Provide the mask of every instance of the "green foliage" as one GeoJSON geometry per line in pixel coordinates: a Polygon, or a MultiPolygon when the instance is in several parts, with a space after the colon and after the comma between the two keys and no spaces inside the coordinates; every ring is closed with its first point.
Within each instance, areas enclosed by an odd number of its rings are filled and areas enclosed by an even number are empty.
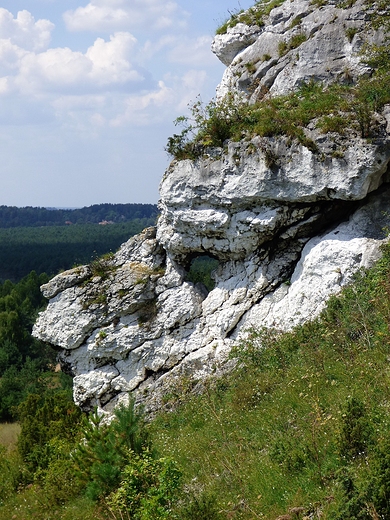
{"type": "Polygon", "coordinates": [[[186,503],[179,509],[179,516],[180,520],[222,520],[223,516],[219,509],[217,501],[215,496],[202,493],[201,494],[188,497],[186,503]]]}
{"type": "Polygon", "coordinates": [[[211,147],[222,147],[227,139],[231,138],[232,135],[245,124],[246,119],[246,115],[245,111],[240,103],[234,100],[233,96],[228,95],[221,104],[213,101],[204,106],[199,98],[191,107],[191,117],[180,117],[176,119],[175,125],[185,125],[181,134],[176,134],[168,139],[166,150],[168,153],[178,159],[183,159],[187,158],[194,159],[202,154],[205,149],[211,147]]]}
{"type": "Polygon", "coordinates": [[[134,410],[134,401],[130,400],[129,406],[118,408],[115,413],[117,419],[110,424],[102,424],[102,418],[96,413],[92,414],[84,423],[83,436],[85,440],[72,455],[78,466],[78,477],[85,487],[87,497],[95,501],[109,494],[119,485],[123,469],[128,464],[129,450],[136,454],[141,454],[147,445],[147,439],[143,423],[142,415],[134,410]]]}
{"type": "Polygon", "coordinates": [[[350,398],[347,402],[341,421],[341,428],[339,442],[339,451],[341,456],[347,460],[352,460],[365,454],[373,436],[373,429],[366,412],[365,407],[361,401],[355,398],[350,398]]]}
{"type": "Polygon", "coordinates": [[[390,92],[388,88],[390,73],[378,71],[373,77],[361,80],[357,86],[340,85],[336,84],[327,87],[315,82],[304,84],[295,92],[287,95],[266,99],[252,105],[247,105],[229,96],[217,104],[213,101],[203,108],[199,100],[192,106],[192,118],[179,118],[179,122],[187,125],[181,135],[176,135],[168,141],[167,152],[177,159],[194,159],[203,155],[211,147],[222,147],[227,140],[239,141],[245,136],[249,138],[256,136],[267,137],[285,135],[296,140],[313,151],[316,151],[315,144],[306,137],[304,128],[315,119],[317,127],[324,132],[335,131],[342,134],[348,129],[360,132],[362,137],[374,136],[379,129],[375,126],[374,115],[390,102],[390,92]]]}
{"type": "Polygon", "coordinates": [[[121,482],[118,488],[107,498],[106,502],[114,517],[120,519],[119,515],[126,512],[129,518],[136,520],[163,519],[172,519],[171,506],[177,498],[181,474],[176,465],[173,461],[165,458],[155,459],[145,451],[141,456],[129,450],[128,457],[128,463],[124,468],[121,475],[121,482]]]}
{"type": "MultiPolygon", "coordinates": [[[[184,130],[168,139],[167,152],[178,160],[187,159],[195,160],[208,152],[209,147],[223,147],[228,140],[238,141],[244,138],[250,139],[255,136],[268,137],[284,135],[296,140],[314,152],[317,152],[316,145],[305,135],[305,128],[312,122],[323,132],[359,132],[363,138],[371,138],[381,134],[383,130],[378,123],[376,115],[390,100],[390,91],[388,87],[390,78],[390,59],[389,42],[379,46],[365,46],[362,59],[375,69],[371,77],[361,77],[355,85],[350,71],[345,70],[339,84],[326,86],[314,81],[300,86],[297,91],[287,95],[263,98],[260,94],[258,101],[249,105],[229,94],[225,99],[203,106],[199,100],[190,107],[191,117],[179,117],[175,124],[184,124],[184,130]]],[[[370,12],[371,24],[390,28],[390,14],[388,6],[381,2],[378,11],[370,12]]],[[[308,38],[304,33],[300,32],[292,36],[290,40],[279,42],[279,55],[283,56],[290,51],[299,47],[308,38]]],[[[234,15],[225,25],[223,30],[236,23],[252,10],[234,15]]],[[[252,9],[258,14],[271,7],[271,3],[257,3],[252,9]]],[[[346,29],[346,37],[352,39],[356,32],[356,28],[351,27],[346,29]]],[[[247,67],[252,73],[255,69],[255,63],[247,63],[247,67]]],[[[297,17],[292,21],[292,26],[299,24],[301,18],[297,17]]],[[[367,0],[366,7],[371,8],[373,2],[367,0]]],[[[267,160],[271,168],[276,162],[267,160]]]]}
{"type": "Polygon", "coordinates": [[[281,5],[285,0],[260,0],[255,3],[255,5],[247,10],[242,10],[234,12],[229,12],[230,16],[228,20],[221,25],[216,31],[217,35],[225,34],[229,28],[235,27],[239,22],[248,25],[257,25],[261,28],[264,24],[263,18],[270,13],[272,9],[281,5]]]}
{"type": "Polygon", "coordinates": [[[206,255],[196,257],[191,263],[189,271],[187,276],[187,280],[195,284],[198,283],[202,283],[210,292],[215,286],[215,282],[213,276],[213,272],[217,269],[218,265],[218,260],[215,259],[206,255]]]}
{"type": "Polygon", "coordinates": [[[348,27],[345,32],[346,36],[350,43],[351,43],[354,37],[358,32],[358,28],[354,27],[348,27]]]}
{"type": "Polygon", "coordinates": [[[147,227],[155,224],[155,217],[138,219],[104,226],[93,224],[76,224],[71,226],[18,227],[10,229],[0,229],[0,281],[7,279],[18,281],[32,271],[47,273],[51,276],[56,274],[61,270],[71,269],[74,265],[87,264],[93,259],[111,251],[115,251],[124,242],[147,227]]]}
{"type": "Polygon", "coordinates": [[[0,446],[0,472],[1,476],[0,481],[0,505],[4,504],[16,491],[18,486],[21,473],[21,461],[16,453],[9,454],[4,446],[0,446]]]}
{"type": "Polygon", "coordinates": [[[298,48],[301,44],[307,40],[307,36],[303,33],[299,33],[293,36],[292,36],[290,40],[286,42],[287,41],[281,41],[278,48],[279,52],[279,56],[283,56],[292,50],[298,48]]]}
{"type": "Polygon", "coordinates": [[[110,273],[115,270],[115,266],[111,263],[114,257],[114,253],[107,253],[103,255],[94,259],[89,265],[91,272],[91,277],[99,277],[103,280],[107,278],[110,273]]]}
{"type": "Polygon", "coordinates": [[[53,440],[62,440],[71,442],[77,438],[79,433],[78,426],[81,420],[81,412],[73,403],[70,392],[65,390],[52,391],[48,390],[43,394],[29,394],[25,401],[20,404],[18,409],[21,426],[21,431],[18,442],[18,450],[31,473],[47,468],[52,459],[56,456],[57,447],[53,440]]]}
{"type": "Polygon", "coordinates": [[[390,437],[388,435],[381,439],[375,452],[373,464],[372,478],[370,484],[369,482],[368,494],[375,508],[379,518],[390,518],[390,437]]]}
{"type": "MultiPolygon", "coordinates": [[[[56,399],[53,394],[31,396],[21,408],[22,432],[19,448],[26,463],[3,452],[0,458],[0,467],[7,476],[0,487],[0,520],[16,517],[24,520],[125,519],[177,518],[181,520],[277,518],[298,507],[302,516],[327,518],[331,520],[371,520],[390,516],[390,445],[390,376],[388,368],[390,337],[390,245],[385,245],[381,259],[372,270],[358,274],[353,284],[331,300],[320,318],[288,333],[253,329],[233,351],[236,367],[232,373],[204,384],[203,393],[180,395],[181,406],[168,414],[161,414],[147,427],[133,405],[119,409],[115,420],[107,426],[95,414],[82,428],[70,415],[62,390],[56,399]],[[15,489],[31,480],[33,487],[15,493],[15,489]]],[[[8,283],[4,293],[12,289],[8,283]]]]}
{"type": "Polygon", "coordinates": [[[30,227],[55,226],[63,226],[71,224],[85,224],[98,223],[104,221],[122,223],[138,219],[155,219],[157,216],[157,209],[156,205],[150,204],[98,204],[78,209],[51,209],[39,207],[24,207],[22,208],[0,205],[0,216],[1,228],[30,227]]]}
{"type": "Polygon", "coordinates": [[[34,272],[32,272],[17,284],[7,281],[0,285],[0,419],[5,420],[15,419],[17,406],[26,397],[29,392],[40,392],[46,383],[42,377],[43,373],[48,371],[48,365],[55,363],[55,352],[43,343],[31,337],[31,331],[38,312],[47,304],[40,291],[40,286],[48,281],[48,277],[44,274],[39,276],[34,272]]]}
{"type": "Polygon", "coordinates": [[[297,26],[301,25],[302,20],[305,16],[304,13],[300,13],[302,14],[299,14],[295,17],[293,19],[289,27],[291,29],[297,26]]]}

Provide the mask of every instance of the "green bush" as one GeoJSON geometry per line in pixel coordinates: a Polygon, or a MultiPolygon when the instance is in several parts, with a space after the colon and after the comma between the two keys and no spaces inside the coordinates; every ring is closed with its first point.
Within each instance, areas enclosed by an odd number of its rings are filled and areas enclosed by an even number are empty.
{"type": "Polygon", "coordinates": [[[164,458],[155,459],[146,450],[141,454],[137,454],[129,450],[127,456],[128,462],[121,474],[121,481],[119,486],[106,500],[107,506],[115,518],[119,518],[120,513],[125,513],[134,520],[167,519],[173,518],[171,511],[174,502],[177,498],[181,474],[176,465],[172,460],[164,458]]]}
{"type": "Polygon", "coordinates": [[[342,414],[341,427],[339,438],[339,450],[340,456],[346,460],[350,461],[363,456],[366,452],[372,441],[373,435],[373,429],[364,405],[359,399],[353,397],[348,399],[342,414]]]}
{"type": "Polygon", "coordinates": [[[317,125],[323,132],[334,131],[343,134],[346,128],[358,130],[363,138],[375,135],[374,114],[382,109],[385,104],[390,102],[390,93],[387,87],[390,75],[388,72],[360,82],[358,86],[332,85],[327,87],[315,82],[304,84],[294,93],[264,100],[252,105],[247,105],[234,99],[231,95],[217,104],[213,101],[204,107],[199,100],[191,108],[192,116],[179,118],[176,123],[186,125],[181,134],[176,134],[168,140],[166,151],[176,159],[195,159],[203,155],[211,147],[223,147],[228,140],[239,141],[244,137],[248,138],[256,136],[267,137],[282,135],[295,139],[316,153],[315,144],[305,136],[304,129],[310,122],[317,119],[317,125]]]}
{"type": "Polygon", "coordinates": [[[42,395],[30,394],[24,402],[20,404],[18,409],[21,426],[21,432],[18,441],[18,451],[32,474],[47,468],[52,459],[56,456],[56,444],[52,442],[54,439],[72,442],[79,436],[81,417],[81,410],[74,405],[71,394],[68,390],[50,391],[42,395]]]}
{"type": "Polygon", "coordinates": [[[0,481],[0,505],[4,504],[15,492],[17,490],[22,471],[22,461],[16,452],[8,453],[6,448],[0,445],[0,472],[1,476],[0,481]]]}
{"type": "Polygon", "coordinates": [[[72,455],[77,465],[77,474],[85,489],[86,496],[95,501],[109,494],[120,484],[122,470],[129,462],[128,457],[129,451],[139,454],[145,450],[148,444],[143,421],[142,414],[134,410],[134,401],[130,400],[129,405],[120,407],[115,411],[116,419],[110,424],[102,424],[102,418],[96,413],[92,414],[84,423],[83,435],[84,440],[72,455]]]}
{"type": "Polygon", "coordinates": [[[229,28],[235,27],[239,22],[248,25],[255,25],[262,27],[264,24],[263,18],[270,13],[272,9],[281,5],[285,0],[260,0],[255,3],[255,5],[246,10],[242,10],[230,13],[230,18],[225,22],[216,30],[216,35],[225,34],[229,28]]]}
{"type": "Polygon", "coordinates": [[[378,444],[374,457],[371,481],[368,488],[368,495],[378,515],[378,518],[390,518],[390,438],[387,434],[378,444]]]}
{"type": "Polygon", "coordinates": [[[190,496],[186,497],[186,503],[179,509],[179,516],[180,520],[222,520],[223,516],[220,510],[215,496],[204,492],[198,495],[190,496]]]}

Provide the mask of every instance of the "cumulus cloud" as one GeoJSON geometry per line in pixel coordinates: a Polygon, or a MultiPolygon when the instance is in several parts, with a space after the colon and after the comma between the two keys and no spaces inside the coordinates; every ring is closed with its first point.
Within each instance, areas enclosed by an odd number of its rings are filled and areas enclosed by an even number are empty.
{"type": "Polygon", "coordinates": [[[185,12],[181,10],[176,2],[169,0],[92,0],[84,7],[79,7],[74,10],[69,10],[64,13],[63,18],[69,31],[98,31],[129,30],[143,26],[147,26],[154,29],[166,29],[166,28],[184,24],[187,16],[185,12]]]}
{"type": "Polygon", "coordinates": [[[36,21],[30,12],[23,10],[18,12],[16,18],[6,9],[0,7],[0,33],[2,41],[6,41],[19,47],[36,52],[47,48],[50,42],[51,37],[51,33],[54,28],[54,24],[48,20],[42,19],[36,21]]]}
{"type": "Polygon", "coordinates": [[[137,41],[130,33],[118,32],[111,36],[108,42],[101,38],[97,38],[92,46],[84,53],[66,48],[54,48],[38,53],[27,51],[12,44],[7,40],[0,40],[0,71],[2,75],[2,82],[0,82],[0,90],[15,88],[24,94],[37,94],[41,92],[54,91],[71,92],[75,89],[82,91],[96,91],[97,89],[108,88],[112,89],[130,87],[134,84],[138,85],[145,81],[145,74],[132,64],[131,56],[137,41]]]}
{"type": "Polygon", "coordinates": [[[159,53],[163,52],[165,56],[171,63],[175,63],[190,67],[200,67],[211,66],[219,61],[211,51],[210,52],[212,37],[205,35],[194,38],[184,35],[166,34],[156,40],[147,40],[144,44],[140,55],[144,59],[149,60],[159,53]]]}
{"type": "Polygon", "coordinates": [[[137,42],[135,38],[128,32],[121,32],[111,36],[109,42],[104,41],[102,38],[98,38],[95,42],[93,46],[87,50],[86,57],[92,62],[91,79],[97,82],[101,85],[106,85],[109,83],[125,83],[135,81],[141,81],[143,78],[140,73],[133,69],[130,61],[131,57],[131,52],[134,48],[137,42]]]}
{"type": "Polygon", "coordinates": [[[195,99],[209,79],[206,70],[214,65],[214,58],[209,49],[210,37],[203,36],[194,38],[180,30],[178,21],[184,21],[186,16],[173,0],[91,0],[86,6],[68,12],[63,16],[72,30],[110,30],[110,34],[89,39],[89,47],[81,50],[68,47],[50,47],[50,37],[55,25],[47,20],[37,20],[27,11],[21,11],[15,16],[5,9],[0,8],[0,94],[4,107],[0,111],[0,122],[30,123],[35,117],[37,123],[55,119],[65,127],[86,133],[99,132],[100,128],[119,128],[150,125],[164,121],[170,121],[187,109],[188,102],[195,99]],[[128,28],[137,25],[155,29],[141,32],[139,42],[128,28]],[[154,70],[158,79],[154,80],[148,69],[154,70]],[[155,28],[170,28],[161,32],[155,28]],[[170,29],[174,22],[176,30],[170,29]],[[141,38],[146,34],[149,39],[141,38]]]}

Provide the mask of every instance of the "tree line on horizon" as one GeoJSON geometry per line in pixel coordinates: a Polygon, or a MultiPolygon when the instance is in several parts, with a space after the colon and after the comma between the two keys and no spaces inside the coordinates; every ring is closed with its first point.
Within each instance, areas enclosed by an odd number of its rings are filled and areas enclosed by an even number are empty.
{"type": "Polygon", "coordinates": [[[54,226],[77,224],[97,224],[101,222],[123,223],[136,219],[156,219],[158,214],[157,206],[153,204],[132,203],[122,204],[103,203],[81,208],[71,209],[36,207],[20,207],[0,205],[0,228],[29,227],[54,226]]]}

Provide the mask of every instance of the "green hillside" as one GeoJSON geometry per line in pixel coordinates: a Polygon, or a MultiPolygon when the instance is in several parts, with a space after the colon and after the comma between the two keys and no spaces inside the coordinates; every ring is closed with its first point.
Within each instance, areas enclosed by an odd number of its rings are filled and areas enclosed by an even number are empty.
{"type": "Polygon", "coordinates": [[[375,520],[390,518],[390,329],[390,245],[386,245],[382,258],[374,268],[357,276],[355,283],[333,298],[319,318],[286,334],[256,330],[249,331],[247,340],[238,345],[232,354],[237,361],[235,370],[194,389],[185,378],[166,397],[166,411],[161,413],[147,426],[141,428],[130,407],[110,426],[97,429],[73,420],[71,429],[63,427],[74,408],[63,390],[29,397],[19,408],[22,432],[17,453],[3,454],[1,465],[8,468],[10,477],[0,490],[0,519],[138,518],[218,519],[292,518],[357,519],[375,520]],[[79,441],[84,436],[88,441],[80,453],[79,441]],[[41,433],[37,438],[31,433],[38,425],[41,433]],[[30,455],[33,442],[35,456],[30,455]]]}

